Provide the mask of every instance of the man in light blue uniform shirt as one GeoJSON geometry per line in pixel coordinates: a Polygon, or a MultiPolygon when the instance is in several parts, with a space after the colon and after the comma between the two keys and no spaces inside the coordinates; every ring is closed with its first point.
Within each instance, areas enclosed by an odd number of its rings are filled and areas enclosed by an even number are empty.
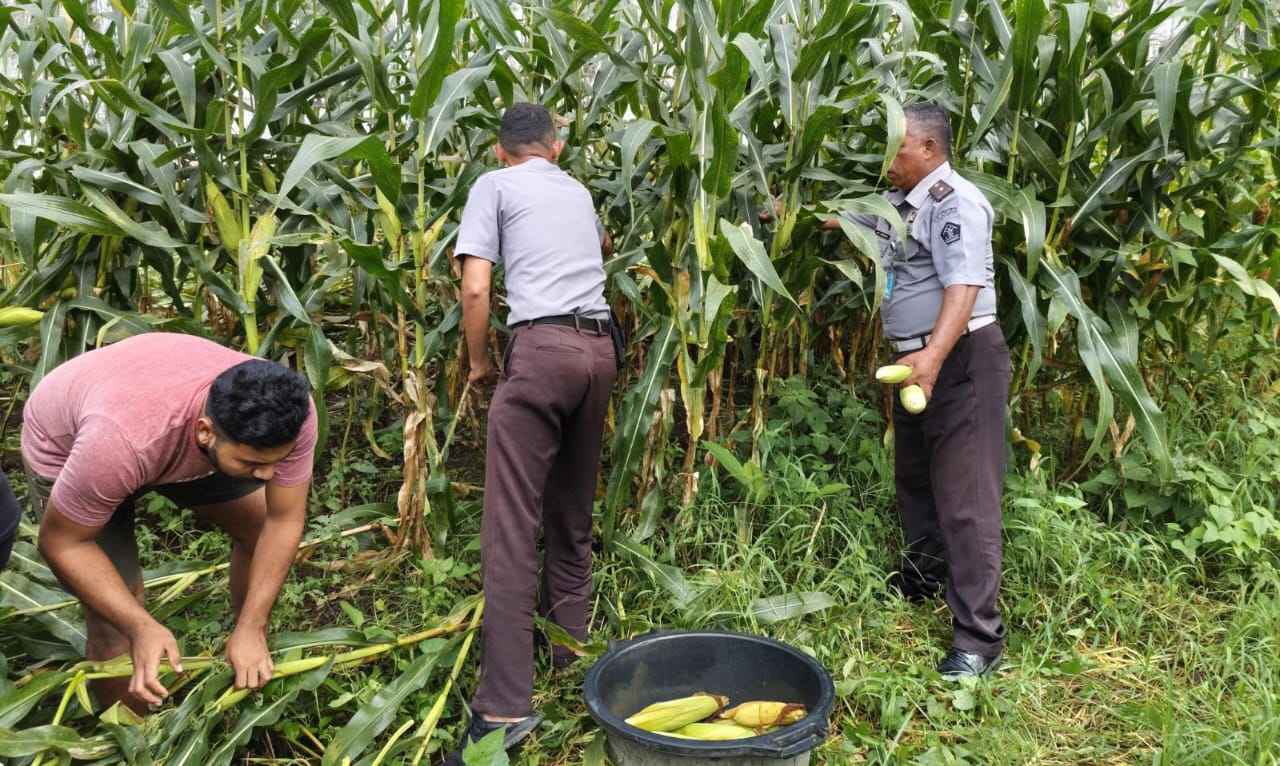
{"type": "Polygon", "coordinates": [[[907,546],[891,583],[913,602],[937,596],[941,590],[953,615],[953,643],[937,670],[946,678],[989,675],[1002,660],[1005,629],[997,604],[1002,565],[1001,502],[1005,466],[1006,414],[1011,369],[1008,349],[996,318],[991,206],[979,189],[952,169],[949,118],[932,103],[906,107],[906,137],[887,174],[897,187],[885,194],[906,223],[908,239],[901,243],[890,222],[876,216],[850,216],[852,220],[874,230],[880,242],[886,285],[881,308],[884,332],[896,362],[913,368],[903,385],[920,384],[929,402],[923,412],[911,415],[894,396],[895,480],[901,521],[907,546]]]}

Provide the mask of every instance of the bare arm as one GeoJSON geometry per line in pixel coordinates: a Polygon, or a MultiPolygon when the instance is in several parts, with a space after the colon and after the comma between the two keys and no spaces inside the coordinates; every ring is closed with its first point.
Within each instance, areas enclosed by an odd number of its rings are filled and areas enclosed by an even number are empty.
{"type": "Polygon", "coordinates": [[[39,550],[61,583],[88,608],[106,620],[129,639],[133,673],[128,690],[148,704],[158,704],[169,693],[159,680],[159,666],[163,655],[175,670],[182,671],[180,654],[173,634],[149,614],[94,538],[101,528],[82,525],[67,518],[50,502],[42,519],[38,541],[39,550]]]}
{"type": "Polygon", "coordinates": [[[941,308],[928,343],[924,348],[901,359],[898,363],[912,366],[912,372],[902,385],[919,384],[928,398],[932,398],[932,390],[943,362],[963,333],[972,313],[980,287],[973,285],[953,285],[945,289],[941,308]]]}
{"type": "Polygon", "coordinates": [[[463,329],[470,359],[469,383],[474,386],[488,384],[497,378],[497,372],[488,353],[488,331],[490,312],[490,293],[492,270],[492,263],[482,258],[464,255],[462,262],[462,287],[463,329]]]}
{"type": "Polygon", "coordinates": [[[295,487],[283,487],[270,483],[266,485],[266,514],[250,563],[244,603],[237,618],[235,627],[227,642],[226,656],[236,673],[236,688],[259,688],[272,678],[275,669],[267,648],[266,638],[271,611],[294,559],[304,531],[307,498],[310,487],[309,481],[295,487]]]}

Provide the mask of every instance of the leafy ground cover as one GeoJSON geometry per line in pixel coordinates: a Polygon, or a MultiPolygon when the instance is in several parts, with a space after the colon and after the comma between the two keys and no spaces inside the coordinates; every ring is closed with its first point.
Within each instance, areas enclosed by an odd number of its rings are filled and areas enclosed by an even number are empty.
{"type": "MultiPolygon", "coordinates": [[[[1052,480],[1047,470],[1030,471],[1026,448],[1015,447],[1006,503],[1006,578],[1002,600],[1011,635],[1006,669],[990,683],[947,684],[932,670],[949,639],[949,614],[941,602],[917,606],[883,595],[895,537],[890,468],[875,391],[855,396],[832,378],[782,380],[761,457],[720,472],[704,471],[694,500],[637,542],[608,549],[597,558],[593,652],[607,641],[660,627],[728,629],[764,633],[804,648],[831,670],[839,695],[830,738],[814,752],[815,763],[1006,764],[1152,763],[1268,764],[1280,750],[1280,589],[1274,545],[1263,545],[1249,560],[1225,555],[1192,556],[1163,525],[1108,519],[1099,489],[1052,480]]],[[[354,450],[321,470],[308,541],[275,613],[283,676],[260,693],[229,700],[222,664],[192,674],[171,702],[139,724],[94,723],[75,692],[75,616],[25,540],[18,545],[15,570],[1,576],[0,648],[7,659],[0,702],[5,763],[57,763],[74,757],[104,763],[389,763],[437,762],[456,736],[475,676],[474,621],[478,586],[478,494],[461,501],[458,532],[429,559],[393,551],[382,526],[396,520],[385,496],[399,485],[394,467],[366,450],[354,450]],[[319,657],[296,671],[287,662],[319,657]],[[341,483],[348,502],[333,502],[341,483]]],[[[194,529],[186,517],[158,507],[143,535],[155,610],[176,630],[188,655],[217,656],[228,618],[221,533],[194,529]]],[[[588,663],[553,672],[540,661],[535,703],[548,719],[515,762],[525,764],[604,764],[603,736],[586,711],[580,689],[588,663]]],[[[1257,453],[1246,426],[1217,434],[1186,432],[1177,448],[1219,438],[1223,455],[1257,453]]],[[[1228,461],[1217,466],[1225,474],[1248,468],[1228,461]]]]}

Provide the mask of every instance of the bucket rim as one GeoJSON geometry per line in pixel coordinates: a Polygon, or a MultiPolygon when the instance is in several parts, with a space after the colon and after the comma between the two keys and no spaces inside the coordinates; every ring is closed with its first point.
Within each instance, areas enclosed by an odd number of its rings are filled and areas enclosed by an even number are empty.
{"type": "Polygon", "coordinates": [[[823,742],[828,735],[828,719],[835,702],[834,683],[829,671],[811,655],[790,644],[764,635],[722,630],[672,630],[659,628],[632,638],[609,642],[608,650],[589,668],[584,681],[584,694],[589,714],[605,731],[642,744],[647,748],[674,755],[726,758],[740,757],[791,758],[811,750],[823,742]],[[818,700],[801,720],[778,731],[739,740],[717,741],[683,740],[667,737],[632,726],[608,710],[596,692],[600,675],[613,663],[632,651],[658,642],[688,640],[692,638],[723,638],[758,643],[784,652],[808,666],[818,680],[820,689],[818,700]]]}

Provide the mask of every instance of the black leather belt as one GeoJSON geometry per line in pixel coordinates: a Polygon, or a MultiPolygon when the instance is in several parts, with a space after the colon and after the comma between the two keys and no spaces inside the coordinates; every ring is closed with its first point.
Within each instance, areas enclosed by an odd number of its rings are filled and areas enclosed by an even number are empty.
{"type": "MultiPolygon", "coordinates": [[[[898,340],[892,339],[888,341],[892,349],[896,352],[901,353],[923,349],[931,338],[933,334],[927,334],[919,337],[898,340]]],[[[993,315],[984,315],[970,320],[961,335],[965,335],[994,323],[997,318],[993,315]]]]}
{"type": "Polygon", "coordinates": [[[513,330],[521,327],[544,324],[572,327],[578,330],[587,329],[601,335],[607,335],[610,331],[610,319],[599,319],[572,314],[567,315],[557,315],[541,317],[514,323],[509,327],[513,330]]]}

